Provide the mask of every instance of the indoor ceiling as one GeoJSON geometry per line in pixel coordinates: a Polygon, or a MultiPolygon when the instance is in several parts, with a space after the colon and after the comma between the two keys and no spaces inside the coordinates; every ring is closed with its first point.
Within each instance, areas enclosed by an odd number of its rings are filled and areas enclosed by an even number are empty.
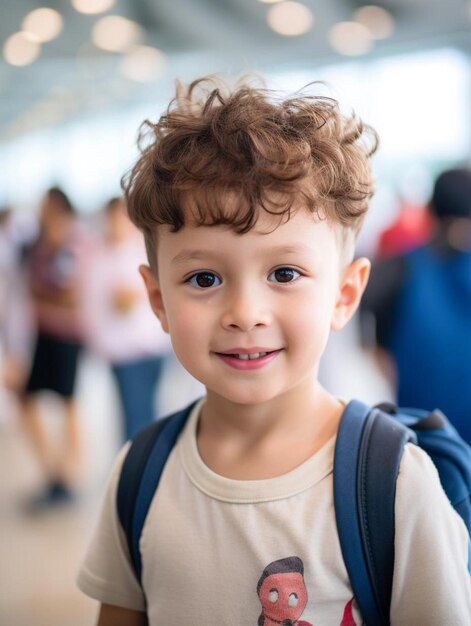
{"type": "MultiPolygon", "coordinates": [[[[2,45],[14,33],[20,30],[24,17],[31,11],[40,7],[56,9],[63,16],[63,29],[58,37],[42,45],[39,57],[30,65],[19,67],[8,64],[2,56],[0,63],[0,142],[48,124],[56,124],[80,114],[112,107],[129,107],[168,91],[175,78],[189,80],[199,75],[217,72],[231,74],[298,63],[312,66],[340,62],[346,58],[333,50],[327,35],[335,23],[351,19],[357,9],[367,3],[356,0],[301,0],[312,12],[314,19],[309,32],[299,36],[283,36],[273,31],[267,23],[267,13],[276,5],[256,0],[117,0],[112,8],[99,15],[86,15],[76,11],[69,0],[1,0],[0,39],[2,45]],[[121,15],[140,25],[140,44],[157,48],[164,54],[165,62],[160,74],[150,82],[133,81],[120,73],[121,53],[103,51],[90,42],[93,25],[105,15],[121,15]]],[[[376,4],[388,10],[396,21],[391,37],[374,43],[373,49],[364,58],[446,46],[457,48],[471,55],[471,0],[384,0],[376,4]]]]}

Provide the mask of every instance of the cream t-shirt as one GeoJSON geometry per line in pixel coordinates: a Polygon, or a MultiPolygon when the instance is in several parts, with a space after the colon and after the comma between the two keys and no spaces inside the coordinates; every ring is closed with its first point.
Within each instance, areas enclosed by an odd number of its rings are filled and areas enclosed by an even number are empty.
{"type": "MultiPolygon", "coordinates": [[[[226,626],[263,624],[262,616],[301,626],[354,626],[362,623],[342,557],[336,528],[333,500],[333,459],[335,438],[331,439],[313,456],[291,472],[269,480],[239,481],[225,478],[212,472],[200,458],[195,440],[199,404],[193,412],[165,467],[156,495],[152,502],[141,537],[144,595],[133,573],[124,536],[116,515],[116,492],[121,466],[128,447],[123,449],[115,465],[97,528],[78,578],[78,583],[83,592],[102,602],[138,610],[147,610],[150,626],[226,626]]],[[[395,560],[391,620],[392,626],[469,626],[471,622],[471,580],[467,570],[468,534],[463,522],[451,507],[440,485],[436,470],[427,455],[416,446],[408,444],[405,449],[397,482],[395,560]]]]}

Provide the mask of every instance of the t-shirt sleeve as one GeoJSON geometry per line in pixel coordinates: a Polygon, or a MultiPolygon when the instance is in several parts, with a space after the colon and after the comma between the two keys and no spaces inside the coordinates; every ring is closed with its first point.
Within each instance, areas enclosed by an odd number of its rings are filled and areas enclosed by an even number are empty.
{"type": "Polygon", "coordinates": [[[408,444],[404,451],[397,483],[395,512],[396,522],[394,575],[391,610],[391,626],[415,626],[422,624],[429,626],[466,626],[471,624],[471,580],[467,566],[469,537],[464,522],[451,506],[441,486],[436,468],[426,453],[414,444],[408,444]]]}
{"type": "Polygon", "coordinates": [[[77,581],[79,588],[87,595],[104,603],[139,611],[145,610],[145,599],[141,588],[135,576],[127,547],[126,540],[117,516],[116,495],[120,472],[129,444],[127,444],[120,453],[115,464],[102,505],[101,511],[97,525],[83,563],[80,569],[77,581]]]}

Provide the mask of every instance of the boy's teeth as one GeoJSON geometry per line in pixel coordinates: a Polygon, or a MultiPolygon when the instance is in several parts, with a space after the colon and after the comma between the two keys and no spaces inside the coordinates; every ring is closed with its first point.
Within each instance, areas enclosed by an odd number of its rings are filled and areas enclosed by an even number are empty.
{"type": "Polygon", "coordinates": [[[267,352],[258,352],[260,353],[244,354],[234,354],[233,356],[242,360],[252,360],[260,358],[268,354],[267,352]]]}

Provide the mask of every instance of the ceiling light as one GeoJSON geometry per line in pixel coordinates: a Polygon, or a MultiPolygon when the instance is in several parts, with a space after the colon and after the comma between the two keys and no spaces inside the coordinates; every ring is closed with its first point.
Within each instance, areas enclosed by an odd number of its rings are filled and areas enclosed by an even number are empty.
{"type": "Polygon", "coordinates": [[[165,56],[161,51],[155,48],[147,46],[136,46],[124,56],[120,64],[120,70],[123,75],[129,79],[141,82],[150,82],[156,79],[162,73],[165,63],[165,56]]]}
{"type": "Polygon", "coordinates": [[[259,2],[268,4],[272,4],[277,3],[283,0],[259,0],[259,2]]]}
{"type": "Polygon", "coordinates": [[[104,12],[108,10],[115,4],[115,0],[71,0],[71,4],[78,12],[86,14],[98,14],[104,12]]]}
{"type": "Polygon", "coordinates": [[[306,33],[311,29],[314,21],[314,17],[312,11],[306,6],[298,2],[292,1],[281,1],[270,8],[267,14],[267,20],[270,27],[277,33],[286,36],[298,36],[306,33]]]}
{"type": "Polygon", "coordinates": [[[52,40],[58,36],[62,30],[63,26],[63,19],[60,13],[54,9],[46,8],[39,8],[28,13],[25,17],[22,23],[22,30],[31,34],[33,38],[40,42],[47,42],[52,40]]]}
{"type": "Polygon", "coordinates": [[[93,27],[92,32],[92,41],[98,47],[108,51],[119,52],[125,51],[138,42],[142,35],[141,28],[133,21],[117,15],[112,15],[101,18],[93,27]]]}
{"type": "Polygon", "coordinates": [[[373,46],[370,33],[366,27],[359,23],[350,21],[336,23],[330,31],[328,37],[330,44],[335,51],[346,56],[359,56],[368,53],[373,46]]]}
{"type": "Polygon", "coordinates": [[[370,32],[370,36],[374,39],[384,39],[390,36],[394,29],[395,22],[391,14],[383,8],[373,5],[369,5],[359,8],[354,14],[354,20],[365,26],[370,32]]]}
{"type": "Polygon", "coordinates": [[[27,33],[21,32],[17,32],[7,38],[3,46],[3,54],[5,59],[9,64],[17,66],[25,66],[34,62],[39,55],[41,47],[39,42],[31,40],[27,33]]]}

